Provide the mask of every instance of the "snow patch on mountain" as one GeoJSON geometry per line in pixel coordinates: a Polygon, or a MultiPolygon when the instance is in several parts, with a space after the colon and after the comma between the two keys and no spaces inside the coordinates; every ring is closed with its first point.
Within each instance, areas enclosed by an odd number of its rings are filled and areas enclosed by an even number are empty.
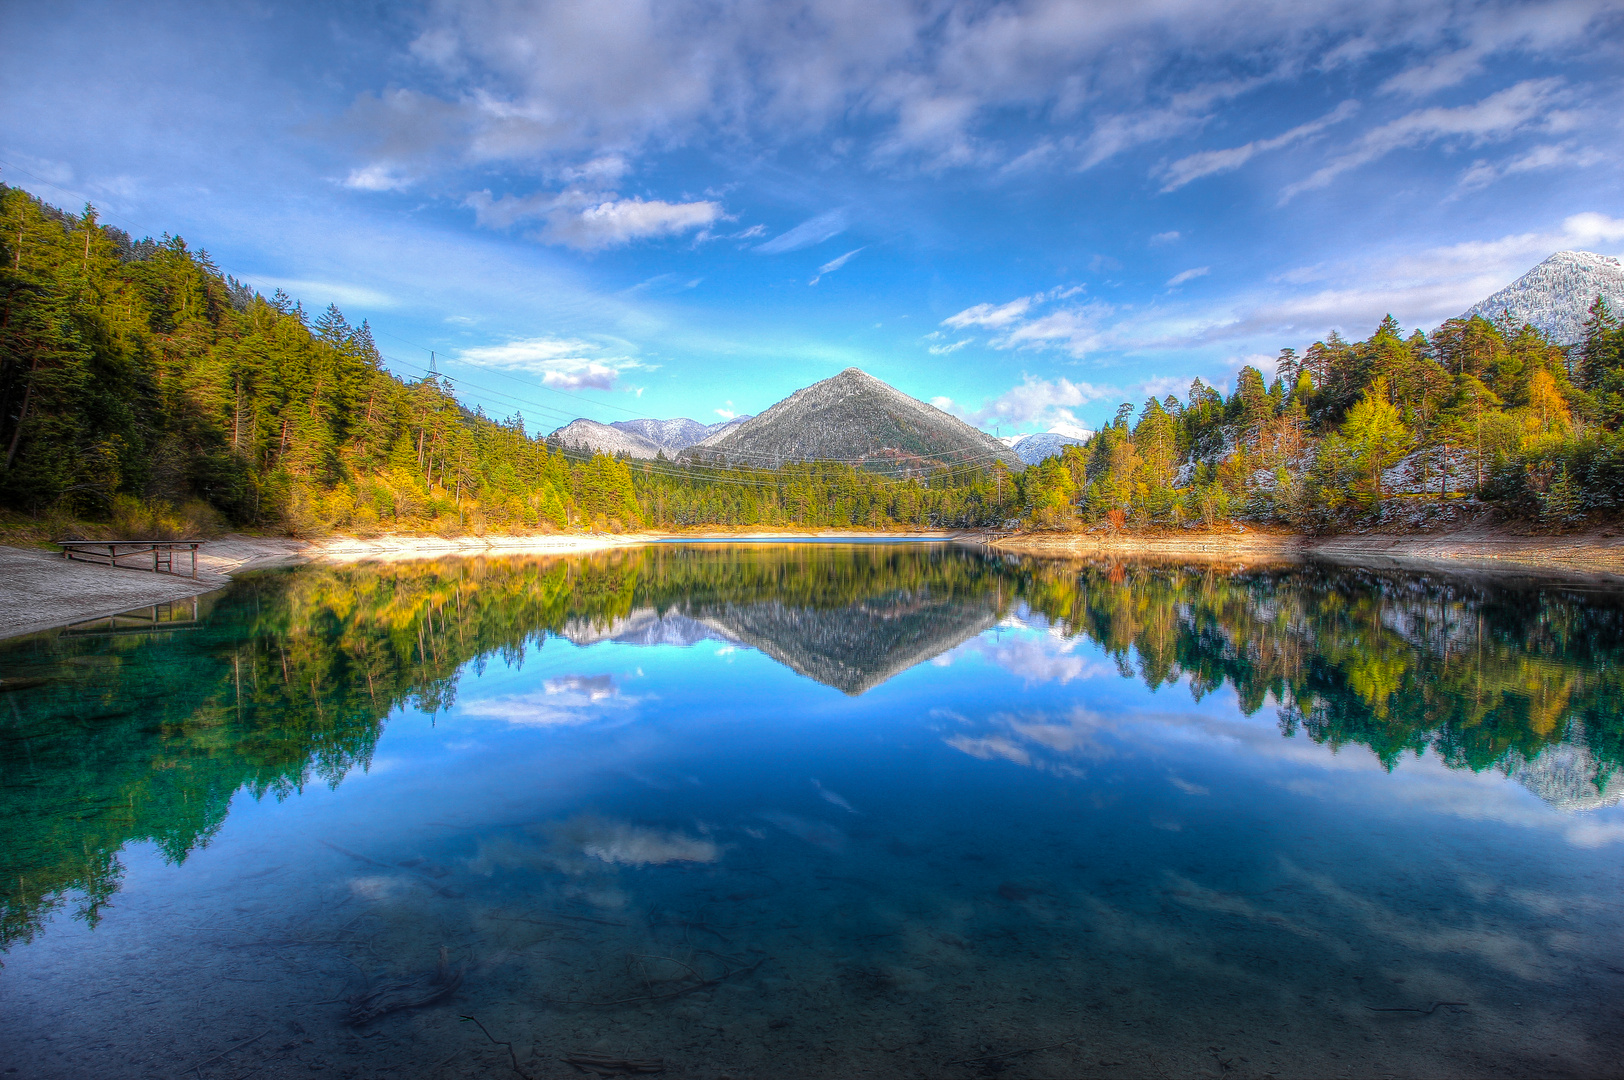
{"type": "Polygon", "coordinates": [[[576,449],[611,455],[626,454],[635,458],[654,459],[661,453],[661,447],[639,434],[581,417],[554,431],[550,437],[569,449],[576,449]]]}
{"type": "Polygon", "coordinates": [[[1554,254],[1508,286],[1472,307],[1462,317],[1480,316],[1495,322],[1508,313],[1515,326],[1531,324],[1561,345],[1581,342],[1589,308],[1599,294],[1616,313],[1624,306],[1624,265],[1616,258],[1584,251],[1562,251],[1554,254]]]}
{"type": "Polygon", "coordinates": [[[687,418],[630,420],[604,424],[584,417],[554,431],[551,436],[566,447],[614,455],[627,454],[634,458],[653,459],[662,452],[671,459],[687,447],[706,440],[723,437],[752,417],[741,416],[730,420],[708,425],[687,418]]]}
{"type": "Polygon", "coordinates": [[[1026,464],[1035,464],[1048,458],[1061,454],[1067,445],[1081,445],[1087,440],[1052,432],[1046,432],[1019,437],[1013,442],[1012,447],[1018,457],[1026,464]]]}
{"type": "Polygon", "coordinates": [[[664,450],[668,457],[673,457],[685,448],[715,436],[720,437],[752,417],[746,415],[709,425],[687,418],[659,419],[641,419],[613,422],[609,426],[638,435],[664,450]]]}

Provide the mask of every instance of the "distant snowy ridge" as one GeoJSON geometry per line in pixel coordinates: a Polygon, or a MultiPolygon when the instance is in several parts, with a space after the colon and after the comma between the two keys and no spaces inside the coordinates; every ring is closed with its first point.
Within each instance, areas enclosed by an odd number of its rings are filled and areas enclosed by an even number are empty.
{"type": "Polygon", "coordinates": [[[654,459],[661,451],[661,447],[638,434],[582,417],[554,431],[550,437],[569,449],[576,449],[611,455],[627,454],[635,458],[654,459]]]}
{"type": "Polygon", "coordinates": [[[1559,344],[1572,344],[1582,340],[1589,308],[1598,295],[1604,298],[1615,313],[1624,307],[1624,267],[1617,258],[1582,251],[1562,251],[1554,254],[1511,284],[1469,309],[1462,317],[1480,316],[1495,322],[1508,312],[1515,326],[1531,324],[1559,344]]]}
{"type": "Polygon", "coordinates": [[[714,437],[720,437],[752,417],[746,415],[707,425],[685,417],[665,420],[643,419],[614,422],[608,426],[639,435],[664,450],[668,457],[672,457],[685,448],[714,437]]]}
{"type": "Polygon", "coordinates": [[[1011,444],[1017,456],[1028,465],[1035,464],[1048,458],[1061,454],[1067,445],[1081,445],[1087,440],[1052,432],[1033,434],[1018,438],[1011,444]]]}
{"type": "Polygon", "coordinates": [[[723,436],[751,417],[743,416],[707,426],[689,418],[628,420],[605,424],[582,417],[554,431],[551,436],[567,448],[587,450],[611,455],[626,454],[634,458],[654,459],[662,452],[672,459],[684,448],[704,440],[723,436]]]}

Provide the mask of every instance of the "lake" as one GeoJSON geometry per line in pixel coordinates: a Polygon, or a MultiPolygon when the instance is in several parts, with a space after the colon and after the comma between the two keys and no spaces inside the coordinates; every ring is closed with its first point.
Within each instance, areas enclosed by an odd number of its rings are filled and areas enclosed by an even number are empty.
{"type": "Polygon", "coordinates": [[[1034,560],[945,544],[665,545],[566,558],[493,558],[308,567],[249,575],[207,598],[0,644],[0,1067],[5,1077],[564,1076],[792,1077],[865,1076],[1600,1076],[1624,1072],[1624,593],[1579,581],[1306,564],[1258,567],[1034,560]]]}

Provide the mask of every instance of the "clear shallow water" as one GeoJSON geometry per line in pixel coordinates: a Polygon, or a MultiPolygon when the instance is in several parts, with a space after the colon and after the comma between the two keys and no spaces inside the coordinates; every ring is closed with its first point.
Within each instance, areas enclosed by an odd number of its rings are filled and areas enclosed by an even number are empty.
{"type": "Polygon", "coordinates": [[[176,628],[156,633],[132,620],[0,645],[0,934],[0,1066],[8,1076],[513,1076],[575,1076],[571,1052],[663,1061],[668,1076],[1618,1075],[1624,1055],[1623,755],[1624,597],[1571,585],[1301,567],[1253,571],[992,559],[960,548],[873,546],[659,548],[566,560],[454,560],[266,573],[172,613],[176,628]],[[369,1010],[431,998],[356,1024],[369,1010]]]}

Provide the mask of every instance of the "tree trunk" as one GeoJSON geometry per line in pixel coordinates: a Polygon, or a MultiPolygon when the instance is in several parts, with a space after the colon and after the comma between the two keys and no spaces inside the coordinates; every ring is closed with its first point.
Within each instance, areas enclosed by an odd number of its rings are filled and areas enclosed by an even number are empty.
{"type": "Polygon", "coordinates": [[[38,368],[39,358],[37,352],[30,370],[28,383],[25,389],[25,394],[15,430],[8,449],[5,468],[9,472],[20,444],[20,436],[26,421],[31,401],[31,395],[34,381],[33,377],[38,368]]]}

